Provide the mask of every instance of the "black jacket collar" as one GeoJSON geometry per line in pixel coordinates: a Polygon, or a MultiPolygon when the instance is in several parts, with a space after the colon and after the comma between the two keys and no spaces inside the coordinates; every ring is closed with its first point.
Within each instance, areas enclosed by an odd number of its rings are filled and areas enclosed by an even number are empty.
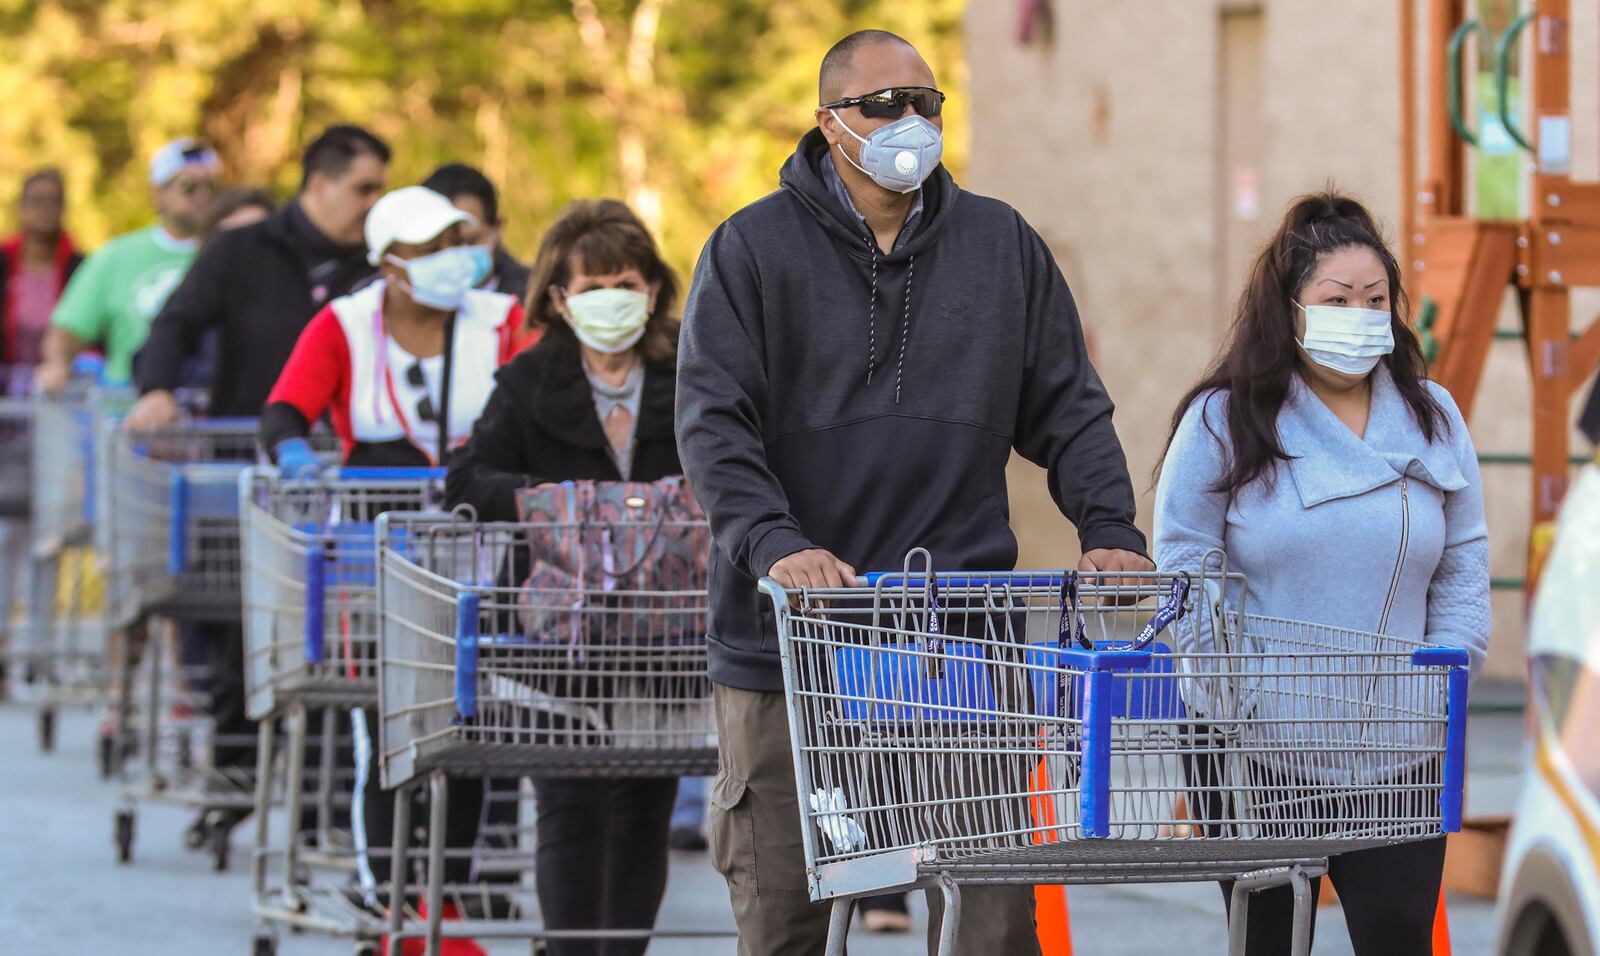
{"type": "MultiPolygon", "coordinates": [[[[558,338],[545,340],[532,349],[541,367],[531,409],[532,415],[541,427],[571,444],[603,450],[608,442],[596,412],[590,383],[582,365],[581,353],[573,343],[558,338]]],[[[674,362],[647,362],[636,431],[638,442],[673,439],[674,400],[676,388],[674,362]]]]}

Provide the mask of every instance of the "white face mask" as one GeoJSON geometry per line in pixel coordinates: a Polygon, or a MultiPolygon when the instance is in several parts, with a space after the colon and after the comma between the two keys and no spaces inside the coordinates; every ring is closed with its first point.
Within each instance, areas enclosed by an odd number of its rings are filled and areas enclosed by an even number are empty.
{"type": "Polygon", "coordinates": [[[857,163],[839,143],[839,150],[850,164],[885,189],[902,194],[918,190],[939,164],[942,156],[942,132],[921,115],[910,115],[873,131],[868,137],[861,137],[830,108],[834,118],[847,133],[861,143],[861,160],[857,163]]]}
{"type": "Polygon", "coordinates": [[[1300,343],[1308,357],[1321,366],[1350,375],[1363,376],[1371,372],[1382,357],[1393,352],[1394,344],[1391,313],[1387,311],[1333,306],[1304,306],[1296,302],[1306,317],[1305,333],[1300,343]]]}
{"type": "Polygon", "coordinates": [[[645,293],[624,289],[596,289],[565,297],[568,322],[581,343],[597,351],[615,354],[631,349],[643,336],[649,316],[649,298],[645,293]]]}

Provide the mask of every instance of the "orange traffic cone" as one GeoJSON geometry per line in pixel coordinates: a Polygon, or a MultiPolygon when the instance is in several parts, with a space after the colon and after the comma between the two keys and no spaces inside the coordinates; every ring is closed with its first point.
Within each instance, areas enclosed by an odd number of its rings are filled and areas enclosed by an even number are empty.
{"type": "Polygon", "coordinates": [[[1451,956],[1451,947],[1445,891],[1441,888],[1433,927],[1432,946],[1433,956],[1451,956]]]}
{"type": "Polygon", "coordinates": [[[1046,956],[1071,956],[1073,951],[1067,902],[1066,887],[1053,885],[1040,885],[1035,887],[1036,905],[1036,929],[1042,953],[1046,956]]]}
{"type": "MultiPolygon", "coordinates": [[[[1036,901],[1036,931],[1043,956],[1072,956],[1071,934],[1065,887],[1054,885],[1037,885],[1034,889],[1036,901]]],[[[1032,789],[1035,795],[1029,800],[1036,830],[1032,836],[1035,844],[1054,843],[1061,837],[1054,829],[1057,821],[1046,761],[1040,761],[1032,775],[1032,789]]]]}

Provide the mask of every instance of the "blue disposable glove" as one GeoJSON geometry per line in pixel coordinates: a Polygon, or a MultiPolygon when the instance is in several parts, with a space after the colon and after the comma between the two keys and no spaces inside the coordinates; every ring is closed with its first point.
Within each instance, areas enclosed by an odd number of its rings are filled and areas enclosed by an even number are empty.
{"type": "Polygon", "coordinates": [[[275,450],[281,479],[286,480],[316,478],[320,473],[323,466],[320,458],[305,438],[289,438],[279,443],[275,450]]]}

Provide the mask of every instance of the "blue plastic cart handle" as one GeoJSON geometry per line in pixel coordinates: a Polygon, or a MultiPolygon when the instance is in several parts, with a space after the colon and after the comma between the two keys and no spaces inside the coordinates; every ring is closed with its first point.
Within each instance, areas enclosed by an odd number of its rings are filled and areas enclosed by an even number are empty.
{"type": "MultiPolygon", "coordinates": [[[[1065,574],[1059,571],[1014,571],[1010,572],[937,574],[936,578],[940,586],[960,588],[1007,584],[1018,587],[1059,587],[1065,574]]],[[[876,586],[880,583],[903,584],[908,587],[923,587],[926,583],[926,574],[906,575],[903,571],[889,572],[867,572],[861,580],[868,586],[876,586]]]]}
{"type": "Polygon", "coordinates": [[[187,568],[187,523],[189,498],[188,491],[188,479],[180,470],[171,475],[169,487],[169,506],[170,510],[168,568],[169,574],[176,575],[180,574],[187,568]]]}
{"type": "Polygon", "coordinates": [[[310,664],[321,664],[325,657],[325,600],[326,566],[325,554],[320,542],[314,542],[306,554],[305,633],[305,661],[310,664]]]}
{"type": "Polygon", "coordinates": [[[337,470],[337,479],[343,481],[392,481],[401,482],[443,480],[446,476],[446,469],[415,467],[343,467],[337,470]]]}
{"type": "Polygon", "coordinates": [[[456,620],[455,679],[454,692],[459,723],[476,718],[480,595],[468,592],[461,595],[458,601],[456,620]]]}

